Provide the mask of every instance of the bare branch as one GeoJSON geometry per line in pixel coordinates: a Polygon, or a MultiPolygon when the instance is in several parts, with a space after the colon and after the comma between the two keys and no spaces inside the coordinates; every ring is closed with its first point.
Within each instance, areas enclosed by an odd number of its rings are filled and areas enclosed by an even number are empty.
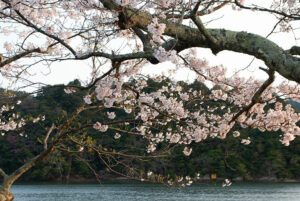
{"type": "Polygon", "coordinates": [[[265,8],[256,7],[254,6],[255,7],[250,7],[242,5],[238,0],[234,0],[234,3],[239,7],[244,9],[260,11],[265,12],[281,15],[281,16],[296,20],[299,20],[300,19],[300,15],[298,14],[287,14],[287,13],[274,10],[265,8]]]}
{"type": "Polygon", "coordinates": [[[54,122],[48,131],[45,138],[43,142],[44,144],[44,150],[47,150],[47,142],[50,135],[55,127],[55,126],[54,122]]]}
{"type": "Polygon", "coordinates": [[[28,50],[26,51],[16,55],[12,57],[5,60],[1,59],[4,61],[0,61],[0,68],[19,59],[24,57],[33,53],[41,53],[43,52],[39,49],[41,48],[34,48],[36,49],[28,50]]]}
{"type": "Polygon", "coordinates": [[[36,31],[45,35],[57,41],[65,47],[76,57],[76,51],[69,45],[63,40],[58,37],[48,33],[35,25],[31,22],[23,15],[17,10],[14,11],[18,14],[19,17],[20,15],[21,19],[25,21],[29,27],[31,27],[36,30],[36,31]]]}
{"type": "Polygon", "coordinates": [[[0,175],[4,178],[6,178],[8,176],[4,171],[4,170],[0,168],[0,175]]]}
{"type": "MultiPolygon", "coordinates": [[[[198,16],[202,16],[210,14],[222,8],[231,2],[227,1],[225,1],[219,5],[218,5],[215,7],[208,9],[214,2],[215,1],[212,1],[208,3],[207,6],[205,6],[202,10],[198,11],[197,11],[196,15],[198,16]]],[[[168,17],[166,18],[176,18],[189,19],[191,17],[190,14],[186,14],[186,15],[170,13],[170,14],[165,15],[168,17]]]]}
{"type": "Polygon", "coordinates": [[[79,157],[81,156],[76,155],[76,158],[80,161],[86,164],[87,167],[92,171],[98,182],[99,183],[101,183],[101,179],[100,176],[96,171],[86,159],[79,157]]]}

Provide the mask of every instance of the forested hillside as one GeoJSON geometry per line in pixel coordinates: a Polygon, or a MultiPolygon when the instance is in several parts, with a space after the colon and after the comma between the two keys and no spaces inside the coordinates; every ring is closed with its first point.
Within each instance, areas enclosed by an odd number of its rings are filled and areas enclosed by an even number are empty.
{"type": "MultiPolygon", "coordinates": [[[[281,132],[262,132],[257,129],[246,129],[238,128],[243,138],[251,137],[251,143],[247,145],[241,144],[241,140],[231,134],[226,139],[212,138],[205,139],[205,143],[191,143],[193,151],[189,157],[185,156],[182,151],[184,146],[178,145],[172,145],[161,143],[157,150],[163,154],[165,150],[170,154],[149,160],[140,161],[133,158],[117,158],[111,165],[121,173],[128,175],[128,170],[124,164],[130,164],[131,171],[138,171],[142,174],[150,170],[158,174],[176,177],[183,175],[194,175],[199,172],[201,176],[214,174],[222,178],[234,178],[241,177],[245,180],[253,180],[267,177],[281,179],[300,179],[300,139],[296,138],[288,148],[284,146],[279,142],[281,132]]],[[[58,87],[45,88],[35,96],[24,93],[9,92],[1,91],[1,100],[8,100],[12,96],[23,101],[15,109],[21,115],[32,120],[32,123],[26,124],[24,133],[12,132],[0,136],[0,165],[7,173],[16,169],[42,149],[47,128],[51,126],[52,122],[60,122],[68,116],[83,103],[83,94],[80,90],[71,94],[65,93],[64,88],[58,87]],[[45,120],[38,121],[38,126],[33,126],[35,119],[39,114],[41,119],[45,116],[45,120]]],[[[122,133],[120,138],[116,137],[117,131],[109,130],[103,134],[91,129],[84,131],[74,137],[70,137],[70,143],[62,145],[43,162],[32,169],[22,177],[22,181],[56,181],[67,182],[70,178],[74,180],[89,179],[95,178],[96,172],[100,179],[109,178],[112,173],[92,150],[82,150],[76,141],[87,143],[97,140],[104,151],[114,152],[122,148],[133,155],[138,152],[140,153],[135,155],[151,155],[145,151],[146,141],[138,136],[122,133]],[[89,132],[91,137],[87,137],[85,132],[89,132]]],[[[106,112],[91,112],[86,111],[79,117],[83,126],[93,120],[104,121],[106,112]]],[[[179,84],[186,90],[195,90],[210,94],[210,89],[196,81],[191,84],[180,82],[179,84]]],[[[148,87],[143,90],[149,92],[164,84],[167,88],[171,85],[170,80],[165,79],[159,84],[148,79],[148,87]]],[[[229,105],[229,103],[212,101],[200,104],[208,109],[210,105],[218,104],[223,105],[229,105]]],[[[110,108],[107,112],[116,112],[118,116],[123,116],[125,122],[129,115],[110,108]]],[[[69,84],[80,86],[80,82],[76,80],[69,84]]],[[[190,107],[201,107],[197,103],[190,107]]],[[[127,121],[126,126],[130,127],[131,123],[127,121]]],[[[73,125],[75,130],[79,125],[73,125]]],[[[299,103],[292,102],[294,106],[299,103]]],[[[49,142],[53,140],[51,135],[49,142]]]]}

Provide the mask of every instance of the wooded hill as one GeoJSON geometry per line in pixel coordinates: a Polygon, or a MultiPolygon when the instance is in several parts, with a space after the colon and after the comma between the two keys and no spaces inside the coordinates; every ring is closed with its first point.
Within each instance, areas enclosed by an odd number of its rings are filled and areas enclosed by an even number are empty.
{"type": "MultiPolygon", "coordinates": [[[[281,179],[300,179],[300,138],[296,138],[288,148],[284,146],[279,142],[281,132],[261,132],[257,129],[240,129],[241,137],[244,138],[251,137],[252,141],[248,146],[241,144],[241,138],[235,138],[231,134],[225,139],[208,139],[200,143],[191,144],[193,151],[189,158],[182,153],[184,146],[161,144],[158,150],[169,149],[170,156],[148,160],[121,159],[119,164],[114,164],[114,168],[120,172],[128,175],[128,171],[120,163],[127,164],[133,169],[144,173],[150,170],[158,174],[174,177],[185,175],[194,175],[199,172],[201,176],[213,174],[223,178],[234,178],[241,177],[245,180],[253,180],[265,177],[281,179]]],[[[22,104],[14,106],[16,111],[29,120],[39,115],[45,115],[46,119],[35,124],[29,123],[24,127],[25,131],[21,137],[19,132],[10,132],[0,137],[0,166],[8,173],[18,168],[27,160],[31,158],[43,148],[42,142],[48,129],[52,124],[62,121],[83,103],[84,92],[80,91],[67,95],[62,87],[43,88],[35,97],[23,92],[9,92],[1,91],[1,102],[12,95],[22,99],[22,104]]],[[[96,178],[91,168],[102,178],[107,178],[112,174],[99,159],[96,154],[91,152],[73,153],[65,152],[71,149],[76,150],[80,148],[70,140],[62,146],[43,162],[32,169],[20,179],[24,181],[58,181],[67,182],[70,178],[77,179],[89,179],[96,178]]],[[[124,134],[118,139],[114,139],[115,131],[108,130],[104,133],[100,133],[92,128],[83,133],[79,133],[74,140],[91,141],[96,141],[107,151],[126,150],[132,154],[147,155],[145,148],[148,142],[140,137],[124,134]],[[86,136],[87,131],[91,137],[86,136]]],[[[107,112],[84,112],[78,120],[79,124],[84,125],[103,120],[107,112]]],[[[190,84],[182,82],[178,83],[185,89],[196,89],[208,94],[210,90],[203,84],[196,82],[190,84]]],[[[166,79],[159,84],[148,79],[148,87],[144,89],[150,91],[155,89],[160,85],[167,85],[170,80],[166,79]]],[[[69,84],[80,86],[80,82],[76,80],[69,84]]],[[[299,103],[291,102],[291,104],[299,109],[299,103]]],[[[126,118],[125,113],[116,112],[117,116],[122,115],[126,118]]],[[[221,104],[217,102],[205,104],[221,104]]]]}

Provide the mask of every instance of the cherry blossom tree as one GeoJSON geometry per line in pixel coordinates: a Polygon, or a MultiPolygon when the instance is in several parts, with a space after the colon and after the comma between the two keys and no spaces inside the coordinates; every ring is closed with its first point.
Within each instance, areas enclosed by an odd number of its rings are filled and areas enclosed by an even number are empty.
{"type": "MultiPolygon", "coordinates": [[[[2,76],[23,87],[30,86],[40,87],[45,85],[34,81],[31,69],[44,68],[51,70],[58,62],[84,61],[92,67],[89,82],[84,86],[65,86],[65,92],[69,94],[79,90],[85,92],[83,99],[85,103],[80,107],[60,125],[53,124],[45,134],[43,151],[9,175],[0,168],[0,174],[3,178],[3,183],[0,189],[0,201],[11,201],[14,197],[9,191],[12,184],[25,172],[43,160],[62,143],[75,133],[87,127],[93,128],[101,133],[112,130],[117,132],[113,137],[117,139],[124,135],[137,135],[149,142],[146,149],[149,154],[157,151],[158,143],[184,144],[183,153],[188,157],[192,152],[191,143],[205,143],[206,138],[218,138],[225,139],[229,134],[239,138],[239,132],[235,130],[235,126],[257,128],[262,131],[281,130],[283,134],[280,142],[287,146],[300,133],[300,129],[297,125],[300,115],[288,104],[284,106],[280,100],[291,100],[299,101],[300,95],[298,83],[300,82],[300,47],[294,46],[289,49],[283,49],[266,37],[242,31],[232,31],[224,29],[208,29],[202,19],[216,12],[221,12],[229,7],[238,11],[249,10],[259,13],[268,13],[278,19],[271,33],[280,32],[294,32],[300,17],[300,4],[294,0],[272,0],[267,7],[254,3],[250,0],[224,0],[220,1],[210,0],[77,0],[70,1],[61,0],[0,0],[1,36],[4,40],[0,63],[0,72],[2,76]],[[151,64],[155,65],[169,61],[177,69],[185,69],[195,72],[197,81],[210,84],[211,93],[194,90],[185,91],[174,81],[156,91],[147,92],[143,89],[148,85],[141,73],[143,66],[151,64]],[[265,66],[259,69],[269,77],[265,80],[258,80],[254,77],[246,78],[236,73],[232,76],[227,76],[225,67],[221,65],[212,65],[204,58],[200,58],[197,52],[201,48],[209,49],[215,55],[225,50],[249,55],[264,62],[265,66]],[[107,112],[107,121],[103,122],[96,121],[75,129],[71,126],[79,114],[88,110],[102,110],[107,112]],[[121,122],[115,113],[106,109],[113,108],[124,112],[132,118],[121,122]],[[273,83],[277,74],[287,79],[280,84],[273,83]],[[209,100],[222,103],[211,107],[203,106],[209,100]],[[54,141],[47,143],[49,135],[54,135],[54,141]],[[136,80],[130,84],[126,81],[131,77],[136,80]],[[170,129],[171,124],[176,126],[170,129]]],[[[1,119],[0,129],[5,132],[22,128],[26,121],[14,113],[9,117],[2,115],[5,111],[13,110],[13,106],[3,105],[0,111],[1,119]]],[[[80,147],[79,152],[89,148],[97,153],[105,164],[104,154],[122,154],[120,153],[109,153],[97,148],[95,144],[72,140],[80,147]]],[[[171,184],[175,182],[187,184],[192,183],[192,178],[187,177],[167,182],[171,184]]],[[[251,143],[251,138],[240,140],[245,145],[251,143]]],[[[161,82],[164,76],[157,76],[154,81],[161,82]]],[[[148,172],[144,179],[150,178],[153,172],[148,172]]],[[[43,119],[43,115],[36,117],[36,121],[43,119]]],[[[295,45],[298,38],[296,34],[295,45]]]]}

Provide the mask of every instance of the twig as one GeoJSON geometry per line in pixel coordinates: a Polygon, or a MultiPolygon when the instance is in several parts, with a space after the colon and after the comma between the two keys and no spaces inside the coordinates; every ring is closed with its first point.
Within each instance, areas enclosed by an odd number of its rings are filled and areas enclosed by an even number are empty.
{"type": "Polygon", "coordinates": [[[269,77],[263,84],[256,92],[252,98],[252,99],[251,103],[247,106],[245,107],[236,114],[229,123],[230,123],[234,122],[237,118],[245,112],[248,112],[255,104],[260,102],[260,97],[265,90],[272,84],[275,78],[275,71],[270,69],[259,68],[262,70],[268,73],[269,77]]]}

